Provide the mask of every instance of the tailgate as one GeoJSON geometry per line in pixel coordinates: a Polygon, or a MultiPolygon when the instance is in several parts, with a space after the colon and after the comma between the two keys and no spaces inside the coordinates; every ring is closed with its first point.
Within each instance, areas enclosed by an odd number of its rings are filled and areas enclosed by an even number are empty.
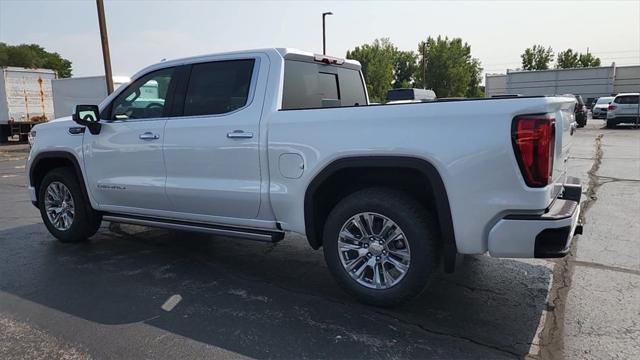
{"type": "Polygon", "coordinates": [[[565,182],[567,174],[567,164],[573,135],[577,126],[574,113],[575,99],[571,97],[556,97],[554,102],[550,103],[550,112],[554,117],[556,121],[555,129],[555,141],[554,162],[552,176],[554,187],[554,196],[562,190],[562,186],[565,182]]]}

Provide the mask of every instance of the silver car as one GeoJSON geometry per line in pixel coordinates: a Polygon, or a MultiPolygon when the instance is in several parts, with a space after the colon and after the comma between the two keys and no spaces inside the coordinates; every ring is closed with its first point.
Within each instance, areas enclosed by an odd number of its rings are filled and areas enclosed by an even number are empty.
{"type": "Polygon", "coordinates": [[[608,107],[607,118],[607,127],[612,128],[621,123],[640,125],[640,93],[624,93],[622,94],[618,94],[613,100],[608,107]]]}
{"type": "Polygon", "coordinates": [[[595,104],[592,109],[592,118],[595,119],[606,119],[607,117],[607,113],[609,104],[611,103],[614,98],[615,97],[600,97],[595,104]]]}

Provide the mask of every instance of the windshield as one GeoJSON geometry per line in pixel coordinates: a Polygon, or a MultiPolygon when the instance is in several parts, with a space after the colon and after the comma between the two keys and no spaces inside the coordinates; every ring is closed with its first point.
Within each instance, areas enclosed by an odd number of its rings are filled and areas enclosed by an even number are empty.
{"type": "Polygon", "coordinates": [[[613,97],[602,97],[597,100],[596,104],[609,104],[613,99],[613,97]]]}

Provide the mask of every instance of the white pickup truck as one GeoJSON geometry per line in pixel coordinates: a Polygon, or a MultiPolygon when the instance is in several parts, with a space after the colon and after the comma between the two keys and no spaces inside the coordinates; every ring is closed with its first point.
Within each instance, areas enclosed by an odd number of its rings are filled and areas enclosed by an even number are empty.
{"type": "Polygon", "coordinates": [[[397,304],[420,293],[436,270],[453,271],[457,254],[488,254],[498,257],[559,257],[567,254],[573,235],[583,229],[578,223],[581,188],[580,180],[565,175],[571,136],[575,128],[573,97],[527,97],[457,100],[390,105],[370,105],[359,63],[290,49],[267,49],[209,55],[163,62],[144,69],[99,105],[78,105],[73,116],[36,126],[27,166],[29,193],[51,235],[64,242],[83,241],[96,233],[102,220],[224,235],[273,242],[281,240],[288,231],[305,235],[312,249],[323,247],[327,265],[341,286],[362,301],[380,306],[397,304]],[[157,91],[147,94],[150,83],[157,91]]]}

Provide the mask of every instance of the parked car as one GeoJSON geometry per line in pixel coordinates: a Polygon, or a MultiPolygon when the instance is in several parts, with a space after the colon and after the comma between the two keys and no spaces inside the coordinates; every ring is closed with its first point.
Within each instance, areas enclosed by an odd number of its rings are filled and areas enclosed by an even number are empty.
{"type": "Polygon", "coordinates": [[[593,106],[592,111],[592,118],[595,119],[606,119],[607,113],[607,112],[609,105],[614,98],[615,97],[600,97],[599,99],[598,97],[596,104],[593,106]]]}
{"type": "Polygon", "coordinates": [[[640,93],[625,93],[616,95],[612,102],[609,104],[607,114],[607,127],[612,128],[619,124],[640,124],[640,101],[639,103],[640,93]]]}
{"type": "Polygon", "coordinates": [[[582,98],[580,95],[575,95],[576,102],[574,110],[575,115],[575,119],[578,127],[582,127],[586,126],[587,122],[588,115],[588,111],[582,98]]]}
{"type": "Polygon", "coordinates": [[[407,103],[414,102],[419,102],[432,101],[436,99],[436,95],[434,91],[429,89],[409,88],[400,88],[396,89],[392,89],[388,90],[386,97],[387,104],[407,103]]]}
{"type": "Polygon", "coordinates": [[[596,102],[597,101],[597,97],[594,98],[590,97],[585,101],[585,104],[588,110],[591,110],[596,102]]]}
{"type": "Polygon", "coordinates": [[[566,174],[574,126],[573,111],[576,100],[570,96],[456,100],[370,106],[359,62],[289,49],[265,49],[202,56],[158,63],[141,71],[98,105],[78,105],[73,116],[37,126],[27,164],[28,192],[50,233],[62,242],[83,242],[96,233],[102,220],[276,242],[289,232],[304,234],[313,250],[323,247],[328,268],[342,287],[362,301],[377,305],[392,305],[418,295],[444,262],[445,272],[454,270],[457,254],[489,254],[496,257],[551,258],[567,255],[573,235],[583,230],[579,224],[581,181],[566,174]],[[143,111],[136,104],[146,85],[158,83],[154,106],[143,111]]]}

